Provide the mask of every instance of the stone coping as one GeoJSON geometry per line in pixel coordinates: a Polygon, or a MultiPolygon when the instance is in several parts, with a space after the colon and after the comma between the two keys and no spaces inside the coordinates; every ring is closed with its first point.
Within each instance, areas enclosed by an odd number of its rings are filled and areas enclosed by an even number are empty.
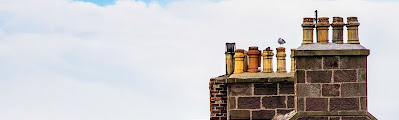
{"type": "Polygon", "coordinates": [[[303,44],[295,50],[293,56],[312,56],[331,55],[369,55],[370,53],[369,49],[367,49],[359,44],[340,44],[332,43],[324,44],[315,43],[311,44],[303,44]]]}
{"type": "Polygon", "coordinates": [[[315,116],[313,117],[322,116],[364,116],[369,118],[373,120],[379,120],[376,118],[371,114],[367,111],[296,111],[296,114],[288,120],[294,120],[302,116],[310,116],[308,117],[315,116]]]}
{"type": "Polygon", "coordinates": [[[234,74],[230,75],[227,80],[226,82],[229,83],[248,83],[265,82],[293,82],[294,78],[294,73],[262,73],[264,72],[253,73],[243,72],[245,73],[234,74]]]}

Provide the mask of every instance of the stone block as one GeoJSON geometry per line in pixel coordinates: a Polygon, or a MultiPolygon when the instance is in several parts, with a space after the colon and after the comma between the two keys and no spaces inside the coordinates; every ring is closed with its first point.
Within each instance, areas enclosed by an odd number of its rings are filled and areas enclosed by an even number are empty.
{"type": "Polygon", "coordinates": [[[243,120],[243,119],[248,120],[250,119],[250,111],[248,110],[231,110],[229,111],[230,119],[243,120]]]}
{"type": "Polygon", "coordinates": [[[361,96],[367,96],[367,84],[365,83],[344,83],[340,86],[342,87],[341,90],[342,93],[340,94],[344,97],[361,96]]]}
{"type": "Polygon", "coordinates": [[[297,107],[298,111],[304,111],[304,98],[295,98],[297,99],[297,104],[296,102],[298,109],[297,107]]]}
{"type": "Polygon", "coordinates": [[[271,108],[286,108],[286,102],[285,104],[286,98],[286,96],[265,96],[267,97],[263,97],[262,100],[262,106],[268,109],[271,108]]]}
{"type": "Polygon", "coordinates": [[[342,119],[340,120],[371,120],[367,117],[361,116],[362,117],[358,117],[352,116],[354,117],[342,117],[342,119]]]}
{"type": "Polygon", "coordinates": [[[321,85],[319,84],[297,84],[297,93],[298,97],[320,97],[321,95],[321,85]]]}
{"type": "Polygon", "coordinates": [[[305,71],[303,70],[299,70],[297,69],[295,73],[295,77],[296,83],[305,83],[305,71]]]}
{"type": "Polygon", "coordinates": [[[323,84],[322,87],[322,96],[340,96],[340,84],[323,84]]]}
{"type": "Polygon", "coordinates": [[[359,110],[359,99],[357,98],[330,98],[330,111],[348,110],[359,110]]]}
{"type": "Polygon", "coordinates": [[[366,83],[367,81],[367,70],[363,68],[359,68],[361,69],[358,69],[358,82],[366,83]]]}
{"type": "Polygon", "coordinates": [[[251,84],[247,83],[241,83],[237,84],[230,84],[229,87],[229,95],[231,96],[246,95],[252,95],[252,91],[251,84]]]}
{"type": "Polygon", "coordinates": [[[292,111],[296,109],[277,109],[277,113],[280,114],[282,114],[283,115],[292,111]]]}
{"type": "Polygon", "coordinates": [[[363,110],[367,111],[367,97],[361,97],[360,100],[360,104],[361,110],[363,110]]]}
{"type": "Polygon", "coordinates": [[[357,71],[355,70],[335,70],[334,73],[334,82],[357,82],[357,71]]]}
{"type": "Polygon", "coordinates": [[[306,71],[306,82],[309,83],[330,83],[331,81],[332,73],[333,72],[329,70],[325,70],[323,71],[306,71]]]}
{"type": "Polygon", "coordinates": [[[340,69],[353,69],[362,68],[366,68],[367,62],[367,56],[341,56],[340,59],[340,69]]]}
{"type": "Polygon", "coordinates": [[[228,97],[228,109],[236,109],[236,98],[234,97],[228,97]]]}
{"type": "Polygon", "coordinates": [[[294,108],[295,106],[295,101],[294,98],[295,100],[294,96],[287,96],[287,108],[294,108]]]}
{"type": "Polygon", "coordinates": [[[328,120],[328,117],[300,117],[296,120],[328,120]]]}
{"type": "Polygon", "coordinates": [[[259,109],[261,104],[260,101],[260,97],[238,97],[237,103],[238,109],[259,109]]]}
{"type": "Polygon", "coordinates": [[[262,84],[254,84],[254,94],[257,95],[277,95],[277,83],[266,83],[262,84]]]}
{"type": "Polygon", "coordinates": [[[294,94],[294,83],[290,82],[288,83],[280,83],[279,86],[279,94],[294,94]]]}
{"type": "Polygon", "coordinates": [[[275,111],[273,110],[260,110],[258,111],[252,111],[252,118],[253,120],[260,119],[272,119],[275,115],[275,111]]]}
{"type": "Polygon", "coordinates": [[[328,109],[328,99],[326,98],[306,98],[306,110],[304,111],[327,111],[328,109]]]}
{"type": "Polygon", "coordinates": [[[302,57],[296,57],[295,59],[296,65],[296,69],[321,69],[322,57],[313,56],[309,57],[304,57],[300,56],[302,57]]]}
{"type": "Polygon", "coordinates": [[[324,56],[323,59],[323,69],[338,69],[339,65],[338,67],[340,61],[340,57],[338,56],[324,56]]]}

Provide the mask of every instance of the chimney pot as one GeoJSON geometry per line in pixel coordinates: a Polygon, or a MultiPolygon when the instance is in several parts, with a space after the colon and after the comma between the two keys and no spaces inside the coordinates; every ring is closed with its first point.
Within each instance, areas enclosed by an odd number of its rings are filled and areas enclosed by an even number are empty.
{"type": "Polygon", "coordinates": [[[235,65],[234,68],[235,66],[234,74],[239,73],[243,73],[244,71],[243,72],[244,68],[244,49],[237,49],[236,48],[234,57],[235,61],[235,65]]]}
{"type": "Polygon", "coordinates": [[[259,59],[260,51],[259,51],[257,46],[251,46],[253,47],[249,47],[249,50],[247,54],[248,54],[249,58],[248,72],[253,73],[259,72],[258,67],[259,67],[258,63],[259,65],[259,59]]]}
{"type": "Polygon", "coordinates": [[[279,47],[275,49],[277,50],[277,52],[276,56],[277,60],[277,72],[280,73],[286,73],[286,59],[285,48],[283,47],[279,47]]]}
{"type": "Polygon", "coordinates": [[[269,49],[267,50],[263,50],[262,57],[263,55],[263,70],[262,72],[267,73],[271,73],[275,72],[273,70],[272,60],[274,59],[272,59],[274,55],[273,51],[269,49]]]}
{"type": "Polygon", "coordinates": [[[321,17],[318,19],[317,28],[317,42],[321,44],[327,44],[328,42],[328,32],[330,24],[329,23],[329,18],[327,17],[321,17]]]}
{"type": "Polygon", "coordinates": [[[302,44],[309,44],[313,43],[313,31],[315,26],[314,22],[314,18],[303,18],[303,25],[302,23],[303,31],[303,40],[302,44]]]}
{"type": "Polygon", "coordinates": [[[344,27],[343,18],[341,17],[333,17],[333,23],[331,25],[333,30],[332,41],[333,43],[342,44],[343,44],[343,25],[344,27]]]}
{"type": "Polygon", "coordinates": [[[348,17],[347,20],[347,25],[346,23],[348,34],[348,43],[353,44],[360,44],[358,36],[358,27],[360,24],[358,21],[357,17],[348,17]]]}

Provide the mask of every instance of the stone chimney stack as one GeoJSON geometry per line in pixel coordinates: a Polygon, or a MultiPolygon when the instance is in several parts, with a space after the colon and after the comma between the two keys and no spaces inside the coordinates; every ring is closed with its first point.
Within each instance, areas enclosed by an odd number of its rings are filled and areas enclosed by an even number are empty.
{"type": "Polygon", "coordinates": [[[322,17],[318,19],[317,28],[317,43],[323,44],[327,44],[329,42],[328,37],[328,31],[330,26],[329,22],[329,18],[327,17],[322,17]]]}
{"type": "Polygon", "coordinates": [[[249,58],[248,72],[253,73],[259,72],[258,67],[259,67],[259,63],[260,51],[259,52],[258,47],[254,46],[250,47],[249,46],[249,50],[247,54],[248,54],[249,58]]]}
{"type": "Polygon", "coordinates": [[[357,17],[348,17],[347,19],[347,23],[346,27],[347,25],[348,37],[348,43],[353,44],[360,44],[358,36],[358,27],[360,24],[358,21],[357,17]]]}
{"type": "Polygon", "coordinates": [[[263,50],[262,57],[263,55],[263,70],[262,72],[267,73],[271,73],[275,72],[273,70],[272,60],[274,59],[272,59],[274,55],[273,51],[270,49],[265,49],[267,50],[263,50]]]}
{"type": "MultiPolygon", "coordinates": [[[[294,79],[295,89],[295,105],[296,115],[289,120],[333,120],[377,120],[367,110],[367,57],[369,54],[369,50],[359,44],[357,36],[357,27],[359,24],[356,17],[348,17],[348,42],[353,44],[324,44],[328,42],[328,26],[327,28],[328,18],[319,18],[320,24],[316,25],[319,27],[318,34],[320,44],[303,44],[294,51],[294,54],[296,70],[294,79]]],[[[340,43],[341,31],[333,31],[335,38],[335,43],[340,43]]],[[[332,27],[342,26],[341,19],[342,18],[335,17],[332,27]]]]}
{"type": "Polygon", "coordinates": [[[313,31],[315,26],[314,22],[314,18],[303,18],[303,25],[302,23],[303,31],[303,40],[302,44],[309,44],[313,43],[313,31]]]}
{"type": "Polygon", "coordinates": [[[235,61],[235,65],[234,74],[241,73],[245,72],[244,71],[244,49],[237,49],[236,48],[234,57],[235,61]]]}
{"type": "Polygon", "coordinates": [[[277,72],[279,73],[283,73],[287,72],[286,69],[286,57],[285,48],[283,47],[278,47],[277,49],[276,47],[277,52],[276,56],[277,60],[277,72]]]}
{"type": "Polygon", "coordinates": [[[333,43],[342,44],[343,44],[343,25],[344,27],[343,18],[341,17],[333,17],[333,23],[331,25],[333,30],[332,41],[333,43]]]}

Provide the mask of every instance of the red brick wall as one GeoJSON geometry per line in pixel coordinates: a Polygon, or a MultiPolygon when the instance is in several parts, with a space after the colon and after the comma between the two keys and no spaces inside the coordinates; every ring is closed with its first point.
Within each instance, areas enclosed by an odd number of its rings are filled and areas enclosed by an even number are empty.
{"type": "Polygon", "coordinates": [[[225,83],[225,78],[224,76],[220,76],[220,77],[210,79],[209,87],[210,93],[210,114],[211,112],[210,119],[213,120],[227,120],[227,87],[225,83]]]}

